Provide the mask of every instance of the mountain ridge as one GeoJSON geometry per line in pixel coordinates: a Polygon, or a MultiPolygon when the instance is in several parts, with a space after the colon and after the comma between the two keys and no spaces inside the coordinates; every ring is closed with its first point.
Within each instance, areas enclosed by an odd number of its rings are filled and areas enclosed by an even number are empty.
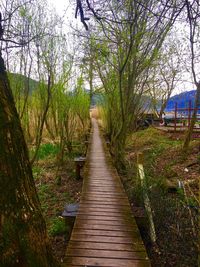
{"type": "Polygon", "coordinates": [[[178,108],[187,108],[189,107],[189,103],[191,100],[191,107],[194,107],[195,98],[196,94],[196,90],[192,90],[184,92],[183,92],[179,94],[173,96],[168,100],[167,105],[165,111],[170,112],[168,111],[173,111],[175,108],[176,102],[178,108]]]}

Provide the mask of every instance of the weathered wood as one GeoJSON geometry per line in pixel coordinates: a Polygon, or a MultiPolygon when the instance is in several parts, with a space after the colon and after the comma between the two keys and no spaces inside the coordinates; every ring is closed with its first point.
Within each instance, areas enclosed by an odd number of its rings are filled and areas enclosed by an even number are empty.
{"type": "MultiPolygon", "coordinates": [[[[76,228],[77,233],[80,234],[92,236],[104,236],[117,237],[121,237],[138,236],[139,234],[139,232],[137,231],[130,231],[128,232],[124,230],[118,231],[111,230],[99,229],[88,229],[76,228]]],[[[76,233],[75,231],[74,233],[76,233]]]]}
{"type": "Polygon", "coordinates": [[[144,252],[137,252],[133,253],[131,250],[131,252],[123,251],[107,250],[103,250],[79,249],[69,248],[68,250],[68,254],[69,256],[93,257],[109,258],[118,259],[146,259],[147,257],[146,253],[144,252]]]}
{"type": "Polygon", "coordinates": [[[86,159],[85,157],[78,157],[74,159],[76,170],[76,177],[77,179],[81,179],[81,173],[80,175],[81,170],[83,167],[85,163],[86,159]]]}
{"type": "Polygon", "coordinates": [[[133,260],[118,259],[114,259],[106,258],[108,259],[102,258],[76,257],[68,257],[65,262],[65,264],[66,262],[68,267],[69,267],[71,263],[71,266],[77,265],[80,266],[87,266],[95,267],[93,266],[110,267],[149,267],[150,265],[149,261],[147,260],[139,260],[131,259],[133,260]]]}
{"type": "Polygon", "coordinates": [[[84,178],[83,185],[82,195],[74,227],[67,250],[63,266],[81,266],[124,267],[133,267],[137,266],[144,267],[151,266],[147,256],[145,248],[135,221],[132,215],[129,202],[115,168],[113,167],[107,151],[104,151],[105,146],[103,146],[99,133],[97,123],[93,120],[93,133],[91,142],[88,150],[87,177],[84,178]]]}
{"type": "Polygon", "coordinates": [[[133,231],[131,227],[127,228],[124,231],[124,224],[122,225],[109,225],[96,223],[96,224],[81,223],[77,223],[76,225],[76,229],[86,229],[103,230],[114,231],[114,232],[118,231],[122,232],[126,231],[127,232],[131,232],[133,231]]]}
{"type": "Polygon", "coordinates": [[[133,226],[129,224],[126,223],[128,222],[124,222],[122,219],[121,221],[117,220],[115,221],[111,220],[107,220],[101,219],[97,220],[92,218],[79,218],[79,215],[78,218],[76,220],[78,223],[82,221],[83,223],[94,224],[96,223],[104,225],[111,225],[116,226],[114,225],[120,226],[127,227],[127,225],[128,225],[131,227],[133,226]]]}
{"type": "MultiPolygon", "coordinates": [[[[75,233],[73,232],[71,236],[71,240],[77,241],[92,242],[102,242],[107,243],[124,244],[130,244],[131,247],[133,240],[132,236],[126,237],[122,237],[114,236],[116,237],[110,236],[103,236],[99,235],[93,236],[85,234],[75,233]]],[[[138,241],[136,238],[135,245],[135,246],[143,244],[142,243],[142,241],[138,241]]]]}
{"type": "MultiPolygon", "coordinates": [[[[80,209],[82,209],[93,212],[102,212],[100,211],[108,212],[120,214],[120,217],[122,213],[126,213],[128,212],[128,208],[123,209],[123,208],[122,206],[120,210],[119,206],[112,207],[108,208],[104,206],[102,206],[98,207],[97,205],[93,206],[89,205],[89,207],[87,206],[81,206],[80,209]]],[[[81,211],[80,212],[81,214],[81,211]]]]}
{"type": "MultiPolygon", "coordinates": [[[[92,249],[106,250],[110,251],[111,250],[124,251],[128,251],[133,252],[133,247],[128,244],[120,244],[120,245],[116,243],[112,243],[96,242],[89,242],[75,241],[71,240],[68,246],[68,248],[73,248],[92,249]]],[[[145,251],[144,246],[139,244],[138,243],[137,247],[134,247],[134,252],[136,251],[140,252],[141,251],[145,251]]]]}

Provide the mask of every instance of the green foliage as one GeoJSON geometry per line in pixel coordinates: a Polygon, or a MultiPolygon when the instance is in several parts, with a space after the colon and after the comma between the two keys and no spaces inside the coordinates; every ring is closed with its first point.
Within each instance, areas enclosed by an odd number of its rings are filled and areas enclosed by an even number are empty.
{"type": "Polygon", "coordinates": [[[52,236],[53,236],[65,233],[67,231],[67,227],[64,219],[60,218],[55,218],[53,219],[52,219],[49,230],[49,235],[52,236]]]}
{"type": "MultiPolygon", "coordinates": [[[[46,158],[48,158],[55,157],[59,152],[59,147],[60,146],[49,143],[45,143],[47,144],[42,144],[39,149],[37,157],[38,160],[42,160],[46,158]]],[[[35,151],[30,152],[32,153],[35,151]]]]}

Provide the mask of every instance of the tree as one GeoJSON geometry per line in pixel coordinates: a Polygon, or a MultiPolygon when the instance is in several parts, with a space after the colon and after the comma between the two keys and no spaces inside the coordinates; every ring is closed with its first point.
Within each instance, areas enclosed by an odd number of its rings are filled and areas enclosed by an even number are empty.
{"type": "Polygon", "coordinates": [[[186,134],[183,146],[183,149],[186,150],[188,149],[196,119],[197,115],[197,110],[200,104],[200,78],[198,70],[199,66],[199,53],[198,55],[199,47],[200,23],[200,5],[199,0],[194,0],[191,4],[189,0],[185,0],[186,5],[187,17],[187,21],[189,25],[189,41],[190,45],[191,61],[191,69],[194,82],[194,83],[196,87],[196,94],[193,113],[189,128],[186,134]]]}
{"type": "MultiPolygon", "coordinates": [[[[58,266],[52,255],[46,230],[45,222],[42,216],[41,210],[34,182],[26,144],[15,105],[6,70],[2,56],[2,51],[0,51],[0,148],[0,235],[0,265],[4,267],[10,267],[14,266],[25,267],[53,267],[58,266]]],[[[3,40],[2,18],[0,14],[0,39],[3,40]]]]}
{"type": "Polygon", "coordinates": [[[137,120],[138,113],[141,109],[142,101],[142,97],[145,93],[145,86],[148,80],[149,72],[153,62],[157,59],[158,53],[168,32],[171,28],[182,7],[179,8],[176,1],[132,1],[128,0],[118,1],[101,1],[100,3],[94,2],[93,7],[88,0],[85,1],[78,1],[77,10],[79,10],[82,21],[87,22],[87,17],[83,11],[85,4],[98,23],[96,36],[100,36],[96,43],[96,63],[101,80],[104,87],[107,99],[106,103],[110,106],[107,109],[106,123],[109,127],[111,143],[113,149],[113,153],[116,157],[117,162],[123,162],[125,142],[132,123],[137,120]]]}
{"type": "Polygon", "coordinates": [[[149,90],[149,94],[152,100],[152,106],[158,118],[162,119],[162,115],[167,105],[169,99],[176,86],[181,79],[181,52],[179,40],[176,38],[174,38],[174,34],[171,32],[167,38],[167,42],[165,42],[161,50],[157,59],[153,65],[150,70],[149,77],[147,84],[149,90]]]}
{"type": "Polygon", "coordinates": [[[2,57],[0,57],[0,148],[0,186],[1,190],[0,195],[0,244],[2,260],[1,266],[24,266],[53,267],[57,265],[52,256],[47,236],[45,223],[42,214],[34,183],[26,145],[21,127],[20,122],[15,106],[11,90],[5,69],[2,57]]]}

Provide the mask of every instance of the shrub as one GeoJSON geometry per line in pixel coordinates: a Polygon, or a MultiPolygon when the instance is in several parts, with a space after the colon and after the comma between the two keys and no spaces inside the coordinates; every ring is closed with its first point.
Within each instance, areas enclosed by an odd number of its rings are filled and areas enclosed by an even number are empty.
{"type": "Polygon", "coordinates": [[[59,147],[60,146],[49,143],[45,143],[47,144],[42,144],[39,149],[37,157],[37,159],[44,159],[48,157],[53,157],[57,155],[59,151],[59,147]]]}
{"type": "Polygon", "coordinates": [[[65,233],[67,230],[66,224],[64,220],[65,219],[58,218],[54,218],[51,223],[51,225],[49,229],[49,235],[53,236],[65,233]]]}

